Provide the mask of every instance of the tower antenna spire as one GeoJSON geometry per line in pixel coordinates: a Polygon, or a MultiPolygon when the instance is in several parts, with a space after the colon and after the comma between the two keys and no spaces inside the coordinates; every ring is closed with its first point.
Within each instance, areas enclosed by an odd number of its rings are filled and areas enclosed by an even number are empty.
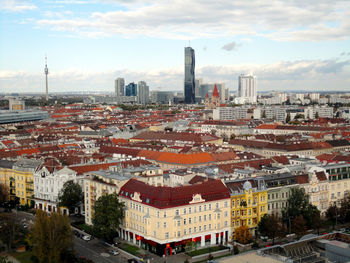
{"type": "Polygon", "coordinates": [[[45,67],[44,72],[46,76],[46,101],[48,101],[48,75],[49,73],[47,65],[47,57],[45,54],[45,67]]]}

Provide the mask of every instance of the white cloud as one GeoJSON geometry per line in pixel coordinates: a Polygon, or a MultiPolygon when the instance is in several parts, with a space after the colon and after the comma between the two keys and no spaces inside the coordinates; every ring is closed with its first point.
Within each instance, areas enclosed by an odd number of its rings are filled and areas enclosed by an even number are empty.
{"type": "Polygon", "coordinates": [[[13,0],[1,0],[0,3],[0,10],[3,10],[9,12],[21,12],[29,10],[33,10],[37,8],[37,6],[33,4],[29,1],[13,0]]]}
{"type": "MultiPolygon", "coordinates": [[[[100,36],[121,35],[126,37],[139,36],[147,36],[176,39],[187,39],[209,37],[245,35],[262,35],[273,39],[287,41],[311,41],[345,39],[350,36],[350,1],[330,1],[326,0],[310,1],[295,0],[291,1],[280,0],[270,1],[250,0],[252,1],[238,0],[234,1],[228,0],[174,0],[170,1],[158,0],[100,0],[101,3],[111,3],[111,11],[105,12],[92,12],[89,17],[78,17],[71,19],[41,19],[37,21],[38,26],[48,27],[54,30],[73,32],[81,36],[86,35],[100,36]]],[[[65,2],[98,2],[98,0],[89,1],[59,0],[65,2]]]]}
{"type": "MultiPolygon", "coordinates": [[[[253,64],[238,65],[232,66],[223,66],[207,65],[196,69],[196,77],[203,78],[204,82],[223,82],[232,90],[237,89],[237,79],[239,74],[253,72],[258,78],[258,90],[289,90],[293,89],[314,90],[347,90],[350,85],[350,60],[343,60],[331,59],[329,60],[316,60],[284,61],[272,64],[261,65],[253,64]]],[[[114,87],[114,79],[118,77],[124,77],[127,82],[144,80],[150,85],[151,89],[176,90],[183,90],[183,67],[180,68],[157,69],[145,71],[137,71],[124,69],[99,72],[85,71],[74,69],[56,72],[50,72],[49,79],[49,89],[56,92],[67,91],[89,91],[98,90],[113,91],[114,87]]],[[[44,74],[21,71],[0,71],[0,85],[3,92],[37,92],[44,91],[45,83],[45,78],[44,74]]]]}
{"type": "Polygon", "coordinates": [[[231,51],[237,49],[240,45],[241,44],[237,44],[234,40],[233,42],[228,43],[224,45],[221,49],[228,51],[231,51]]]}

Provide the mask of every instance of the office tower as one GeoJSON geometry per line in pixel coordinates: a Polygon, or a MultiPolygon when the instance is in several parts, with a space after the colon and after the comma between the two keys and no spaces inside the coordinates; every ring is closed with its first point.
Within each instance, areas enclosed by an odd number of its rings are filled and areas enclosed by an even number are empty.
{"type": "Polygon", "coordinates": [[[195,55],[194,51],[195,50],[190,47],[185,47],[185,64],[184,89],[184,93],[185,103],[190,104],[195,102],[195,55]]]}
{"type": "Polygon", "coordinates": [[[46,101],[48,101],[48,75],[49,73],[47,65],[47,57],[45,57],[45,67],[44,71],[46,76],[46,101]]]}
{"type": "Polygon", "coordinates": [[[115,81],[115,95],[118,97],[124,96],[125,92],[124,93],[125,83],[124,78],[117,78],[115,81]]]}
{"type": "Polygon", "coordinates": [[[256,76],[251,75],[247,75],[241,74],[238,79],[239,83],[238,84],[238,97],[240,98],[246,102],[251,103],[255,103],[257,100],[257,83],[256,76]]]}
{"type": "Polygon", "coordinates": [[[137,91],[138,103],[140,104],[144,104],[142,105],[149,103],[149,85],[148,87],[145,81],[139,81],[138,84],[138,93],[137,91]]]}
{"type": "Polygon", "coordinates": [[[201,78],[199,79],[195,79],[195,97],[201,97],[200,94],[200,87],[203,83],[203,79],[201,78]]]}
{"type": "Polygon", "coordinates": [[[129,83],[125,88],[125,96],[137,96],[137,83],[136,85],[133,81],[132,83],[129,83]]]}

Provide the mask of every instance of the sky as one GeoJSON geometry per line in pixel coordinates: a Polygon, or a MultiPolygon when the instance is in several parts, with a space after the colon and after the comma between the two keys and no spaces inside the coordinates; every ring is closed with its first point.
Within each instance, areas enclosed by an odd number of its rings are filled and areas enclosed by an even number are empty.
{"type": "Polygon", "coordinates": [[[145,80],[152,90],[183,90],[184,68],[184,47],[189,45],[195,50],[196,70],[196,78],[202,78],[204,83],[224,83],[233,93],[237,88],[239,74],[255,74],[258,80],[258,91],[286,91],[291,90],[320,91],[350,91],[350,1],[322,0],[170,0],[0,0],[0,92],[45,92],[45,81],[44,68],[46,55],[48,60],[49,76],[49,92],[114,91],[114,80],[119,77],[124,77],[126,83],[145,80]]]}

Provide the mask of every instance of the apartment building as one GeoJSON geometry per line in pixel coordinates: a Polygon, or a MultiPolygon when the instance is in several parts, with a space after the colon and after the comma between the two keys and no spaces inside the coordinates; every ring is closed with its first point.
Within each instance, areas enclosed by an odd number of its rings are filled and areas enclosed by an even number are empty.
{"type": "Polygon", "coordinates": [[[193,242],[202,247],[207,245],[222,244],[228,242],[231,236],[230,215],[230,197],[229,192],[225,185],[219,180],[211,180],[196,184],[176,187],[158,186],[153,186],[135,179],[131,179],[122,186],[119,194],[120,200],[124,202],[126,207],[125,218],[121,228],[120,236],[124,239],[130,241],[143,248],[159,255],[172,255],[174,251],[179,252],[184,251],[185,247],[188,242],[193,242]]]}
{"type": "Polygon", "coordinates": [[[243,225],[248,226],[253,235],[255,235],[255,231],[257,226],[261,219],[267,212],[267,189],[263,178],[259,177],[260,178],[252,178],[241,180],[237,180],[225,183],[228,188],[230,192],[231,204],[231,225],[233,233],[238,227],[243,225]]]}
{"type": "Polygon", "coordinates": [[[325,169],[328,176],[329,182],[329,192],[328,190],[329,196],[328,194],[329,205],[335,204],[340,205],[341,198],[342,200],[346,194],[350,194],[350,164],[348,163],[342,162],[344,163],[335,163],[329,164],[323,167],[325,169]]]}

